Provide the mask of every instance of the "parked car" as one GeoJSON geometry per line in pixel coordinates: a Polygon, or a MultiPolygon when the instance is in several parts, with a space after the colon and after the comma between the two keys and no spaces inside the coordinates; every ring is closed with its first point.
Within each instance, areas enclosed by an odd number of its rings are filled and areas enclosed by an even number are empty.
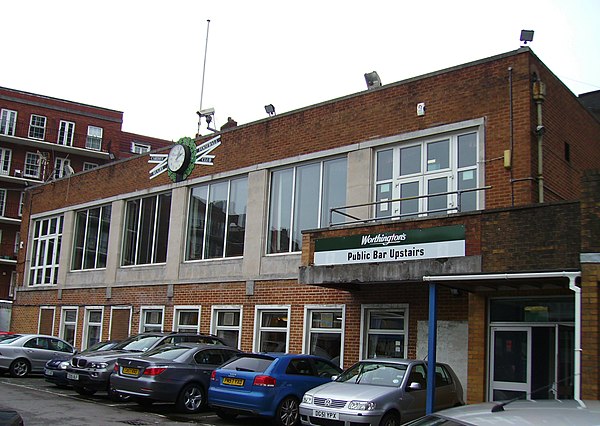
{"type": "Polygon", "coordinates": [[[323,358],[311,355],[263,353],[265,354],[245,354],[226,363],[212,373],[208,394],[208,403],[222,419],[233,419],[239,414],[271,418],[278,426],[293,426],[299,423],[298,406],[303,394],[310,389],[321,384],[331,381],[332,377],[341,373],[339,366],[323,358]]]}
{"type": "Polygon", "coordinates": [[[186,413],[196,413],[206,406],[206,395],[210,381],[210,376],[213,370],[225,362],[241,353],[236,349],[221,345],[184,343],[176,345],[164,345],[133,358],[128,357],[118,358],[110,381],[113,388],[119,393],[132,396],[137,401],[142,404],[148,404],[156,401],[171,402],[176,404],[177,410],[186,413]]]}
{"type": "Polygon", "coordinates": [[[19,413],[16,410],[0,408],[0,425],[5,426],[23,426],[24,424],[23,419],[19,413]]]}
{"type": "Polygon", "coordinates": [[[98,391],[107,391],[110,397],[117,400],[121,399],[121,395],[115,392],[110,386],[110,377],[113,372],[115,362],[118,358],[128,354],[141,354],[162,345],[189,342],[225,345],[224,341],[216,336],[191,333],[158,333],[143,333],[129,338],[116,345],[112,350],[72,357],[70,363],[67,367],[67,380],[76,392],[82,395],[92,395],[98,391]]]}
{"type": "MultiPolygon", "coordinates": [[[[66,387],[70,385],[66,377],[66,370],[72,356],[71,354],[66,354],[66,355],[49,360],[46,364],[44,370],[44,374],[45,380],[60,387],[66,387]]],[[[107,341],[99,342],[91,346],[79,354],[79,356],[83,356],[93,352],[111,350],[120,342],[116,340],[107,341]]]]}
{"type": "MultiPolygon", "coordinates": [[[[395,426],[424,415],[426,411],[426,395],[428,364],[421,360],[393,359],[369,359],[358,362],[343,372],[335,381],[316,387],[305,394],[300,405],[300,417],[303,425],[320,425],[324,424],[354,426],[362,425],[395,426]]],[[[436,382],[436,410],[464,404],[462,387],[456,375],[447,364],[436,364],[435,374],[436,382]]]]}
{"type": "Polygon", "coordinates": [[[14,334],[6,338],[0,340],[0,371],[8,371],[11,376],[16,377],[24,377],[31,373],[43,373],[46,362],[51,359],[57,357],[75,354],[75,350],[68,342],[53,336],[38,334],[14,334]]]}
{"type": "Polygon", "coordinates": [[[481,425],[490,426],[522,425],[583,426],[600,425],[600,401],[550,400],[520,400],[504,405],[497,403],[490,402],[463,406],[440,411],[424,417],[409,423],[405,426],[458,426],[462,425],[475,426],[481,425]]]}

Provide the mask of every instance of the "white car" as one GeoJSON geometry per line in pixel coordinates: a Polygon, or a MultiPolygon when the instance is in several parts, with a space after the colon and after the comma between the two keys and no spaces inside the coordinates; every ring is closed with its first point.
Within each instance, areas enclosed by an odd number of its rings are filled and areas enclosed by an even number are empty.
{"type": "MultiPolygon", "coordinates": [[[[428,365],[426,361],[402,359],[382,359],[378,358],[360,361],[342,373],[335,381],[321,385],[306,392],[300,405],[300,418],[303,425],[312,426],[393,426],[423,416],[426,411],[428,365]]],[[[435,367],[436,397],[435,410],[464,405],[463,390],[458,378],[448,365],[439,363],[435,367]]]]}

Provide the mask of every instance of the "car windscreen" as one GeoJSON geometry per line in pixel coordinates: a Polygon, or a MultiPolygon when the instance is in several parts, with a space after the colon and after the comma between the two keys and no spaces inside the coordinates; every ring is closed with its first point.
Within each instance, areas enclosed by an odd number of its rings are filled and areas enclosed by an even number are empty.
{"type": "Polygon", "coordinates": [[[136,336],[135,338],[125,341],[118,345],[113,348],[114,350],[120,349],[124,350],[131,351],[145,352],[154,345],[157,341],[161,339],[161,336],[136,336]]]}
{"type": "Polygon", "coordinates": [[[186,347],[180,347],[162,346],[152,350],[148,352],[141,357],[146,358],[157,358],[167,360],[174,360],[190,351],[190,348],[186,347]]]}
{"type": "Polygon", "coordinates": [[[403,364],[384,363],[372,362],[359,362],[344,372],[335,380],[338,382],[345,382],[358,384],[377,385],[392,387],[396,387],[400,386],[407,369],[407,365],[403,364]]]}
{"type": "Polygon", "coordinates": [[[221,366],[221,369],[252,372],[264,372],[271,364],[275,359],[271,357],[247,357],[242,356],[231,361],[221,366]]]}

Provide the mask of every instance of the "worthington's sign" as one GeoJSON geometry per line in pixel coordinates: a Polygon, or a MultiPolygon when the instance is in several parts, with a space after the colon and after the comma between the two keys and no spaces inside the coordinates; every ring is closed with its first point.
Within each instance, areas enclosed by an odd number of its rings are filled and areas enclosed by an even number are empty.
{"type": "Polygon", "coordinates": [[[428,229],[406,230],[406,231],[349,236],[343,237],[319,239],[315,241],[314,265],[328,265],[399,261],[465,256],[465,229],[463,225],[432,228],[428,229]]]}

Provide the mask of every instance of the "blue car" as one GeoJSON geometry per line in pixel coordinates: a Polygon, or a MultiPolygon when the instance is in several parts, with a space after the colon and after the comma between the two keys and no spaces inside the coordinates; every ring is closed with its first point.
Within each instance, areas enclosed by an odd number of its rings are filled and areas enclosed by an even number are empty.
{"type": "Polygon", "coordinates": [[[299,424],[299,405],[304,393],[310,389],[330,381],[342,371],[337,365],[323,358],[311,355],[271,353],[244,354],[224,364],[219,368],[213,371],[208,391],[208,403],[218,416],[228,421],[240,415],[260,416],[270,418],[278,426],[295,426],[299,424]]]}

